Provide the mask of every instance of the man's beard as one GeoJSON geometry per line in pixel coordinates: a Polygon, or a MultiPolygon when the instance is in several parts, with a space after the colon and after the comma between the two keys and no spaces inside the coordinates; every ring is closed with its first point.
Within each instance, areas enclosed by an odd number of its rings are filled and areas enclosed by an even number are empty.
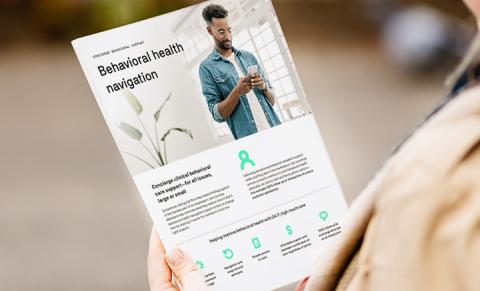
{"type": "Polygon", "coordinates": [[[230,50],[232,48],[232,44],[231,40],[226,40],[224,41],[220,41],[219,43],[219,47],[224,50],[230,50]]]}

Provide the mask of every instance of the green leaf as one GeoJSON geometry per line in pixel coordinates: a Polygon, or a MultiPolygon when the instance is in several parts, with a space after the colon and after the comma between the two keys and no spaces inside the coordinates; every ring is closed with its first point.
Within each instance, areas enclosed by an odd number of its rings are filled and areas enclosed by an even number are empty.
{"type": "Polygon", "coordinates": [[[187,129],[183,128],[171,128],[162,136],[161,141],[164,142],[167,137],[171,132],[176,131],[183,133],[187,135],[192,139],[193,139],[193,136],[191,131],[187,129]]]}
{"type": "Polygon", "coordinates": [[[124,94],[126,97],[128,102],[137,115],[140,115],[143,110],[143,108],[140,102],[139,101],[131,91],[125,89],[124,94]]]}
{"type": "Polygon", "coordinates": [[[164,100],[159,109],[155,112],[154,117],[154,118],[157,123],[160,116],[161,111],[167,102],[168,102],[172,95],[172,93],[170,92],[165,100],[164,100]]]}
{"type": "Polygon", "coordinates": [[[121,130],[133,139],[140,141],[142,137],[143,136],[141,131],[134,127],[126,123],[122,122],[120,122],[119,127],[121,130]]]}

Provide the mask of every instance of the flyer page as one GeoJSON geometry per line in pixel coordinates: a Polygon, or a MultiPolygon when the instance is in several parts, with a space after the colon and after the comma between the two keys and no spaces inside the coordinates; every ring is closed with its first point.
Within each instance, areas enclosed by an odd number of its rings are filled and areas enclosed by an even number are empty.
{"type": "Polygon", "coordinates": [[[312,272],[313,262],[342,231],[342,220],[348,209],[322,138],[309,106],[278,19],[270,1],[209,1],[139,22],[74,40],[72,44],[106,122],[166,249],[178,247],[190,254],[204,274],[207,285],[213,290],[273,290],[302,279],[312,272]]]}

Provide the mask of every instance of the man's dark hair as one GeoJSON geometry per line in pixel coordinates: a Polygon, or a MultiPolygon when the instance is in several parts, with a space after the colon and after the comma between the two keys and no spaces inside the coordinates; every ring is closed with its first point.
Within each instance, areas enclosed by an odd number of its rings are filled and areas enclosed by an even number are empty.
{"type": "Polygon", "coordinates": [[[228,16],[228,12],[223,6],[216,4],[210,4],[203,9],[202,15],[207,24],[211,24],[212,22],[212,18],[225,18],[228,16]]]}

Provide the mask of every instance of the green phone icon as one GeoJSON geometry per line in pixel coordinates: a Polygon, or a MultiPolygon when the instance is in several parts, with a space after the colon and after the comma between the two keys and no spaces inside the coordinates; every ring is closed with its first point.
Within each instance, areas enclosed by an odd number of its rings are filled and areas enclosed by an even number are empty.
{"type": "Polygon", "coordinates": [[[252,237],[252,241],[251,239],[253,245],[255,249],[257,249],[261,248],[261,244],[259,239],[258,237],[254,237],[253,239],[252,237]]]}

